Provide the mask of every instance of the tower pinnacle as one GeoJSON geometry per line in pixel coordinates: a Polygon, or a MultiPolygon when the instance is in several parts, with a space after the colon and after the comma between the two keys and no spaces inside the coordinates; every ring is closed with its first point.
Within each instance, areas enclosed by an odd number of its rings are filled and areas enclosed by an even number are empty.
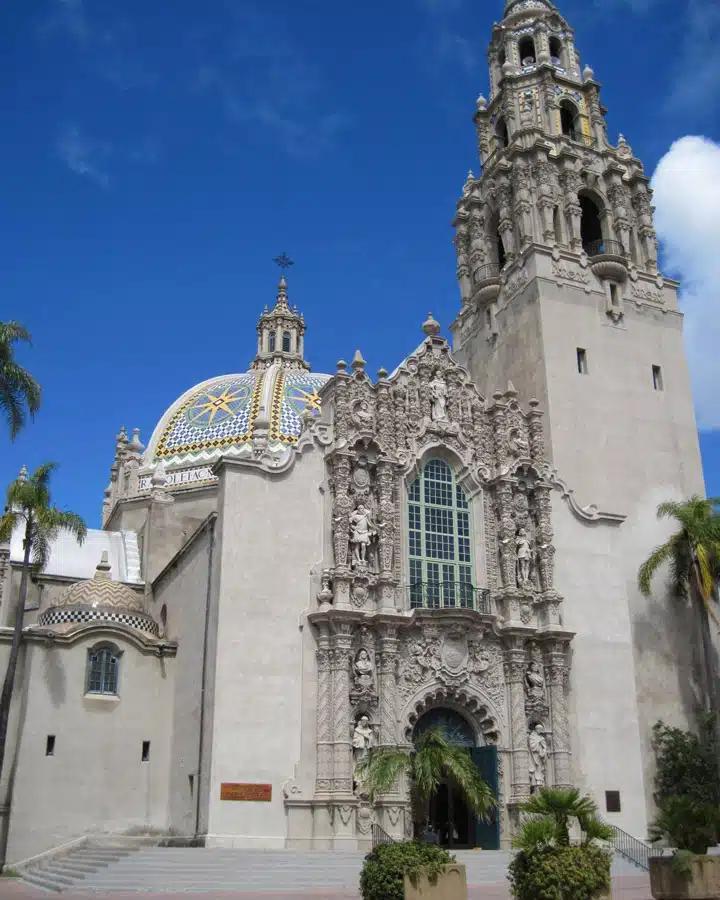
{"type": "Polygon", "coordinates": [[[284,253],[274,260],[283,271],[278,285],[275,306],[268,312],[267,305],[257,324],[258,340],[257,354],[251,366],[252,369],[264,369],[276,362],[285,368],[309,370],[310,366],[303,358],[305,326],[304,317],[297,311],[297,307],[290,307],[288,297],[288,289],[285,270],[294,263],[284,253]]]}

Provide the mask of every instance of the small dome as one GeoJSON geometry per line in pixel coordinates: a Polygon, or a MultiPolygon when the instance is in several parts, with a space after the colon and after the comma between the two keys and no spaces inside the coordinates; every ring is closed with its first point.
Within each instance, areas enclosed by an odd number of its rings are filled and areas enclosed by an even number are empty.
{"type": "Polygon", "coordinates": [[[142,598],[125,584],[111,579],[107,551],[103,551],[101,560],[92,579],[75,583],[60,596],[54,605],[45,611],[38,619],[38,626],[73,626],[94,621],[107,621],[120,623],[154,635],[158,635],[158,626],[144,610],[142,598]]]}

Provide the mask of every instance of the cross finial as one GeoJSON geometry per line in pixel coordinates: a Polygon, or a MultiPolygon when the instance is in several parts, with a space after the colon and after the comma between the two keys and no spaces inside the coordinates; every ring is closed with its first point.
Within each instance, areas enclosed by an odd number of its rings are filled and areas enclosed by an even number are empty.
{"type": "Polygon", "coordinates": [[[280,267],[283,272],[294,264],[294,262],[284,251],[280,256],[276,257],[273,261],[280,267]]]}

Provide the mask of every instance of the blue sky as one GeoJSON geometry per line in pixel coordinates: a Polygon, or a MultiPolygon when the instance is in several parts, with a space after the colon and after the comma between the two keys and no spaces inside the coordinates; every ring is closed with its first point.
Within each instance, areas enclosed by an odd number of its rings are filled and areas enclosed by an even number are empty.
{"type": "MultiPolygon", "coordinates": [[[[395,0],[391,3],[269,0],[155,0],[9,0],[0,37],[3,138],[2,319],[20,319],[33,333],[34,347],[20,356],[45,388],[43,412],[12,446],[0,442],[0,471],[7,482],[21,466],[56,459],[55,498],[97,525],[119,425],[139,426],[145,442],[166,407],[188,387],[212,375],[245,370],[254,352],[256,320],[265,303],[273,303],[277,273],[271,259],[285,249],[297,262],[290,275],[290,296],[308,320],[307,354],[316,371],[334,372],[334,363],[360,346],[372,372],[382,365],[391,370],[420,337],[419,326],[430,309],[446,330],[459,305],[450,220],[468,168],[478,169],[472,115],[476,94],[488,91],[486,49],[493,21],[502,19],[502,0],[395,0]]],[[[673,142],[687,134],[720,138],[720,108],[714,99],[714,60],[707,4],[672,0],[565,0],[559,6],[576,31],[577,46],[602,83],[611,140],[622,130],[650,175],[673,142]]],[[[720,430],[701,434],[708,491],[720,494],[720,430]]]]}

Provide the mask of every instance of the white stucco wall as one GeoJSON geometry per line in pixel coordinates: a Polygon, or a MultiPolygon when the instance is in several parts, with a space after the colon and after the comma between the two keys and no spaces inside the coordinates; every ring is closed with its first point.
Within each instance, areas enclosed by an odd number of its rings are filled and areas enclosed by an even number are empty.
{"type": "Polygon", "coordinates": [[[25,681],[18,684],[20,738],[12,776],[12,804],[6,862],[19,862],[87,834],[106,832],[119,834],[133,830],[166,829],[171,699],[174,661],[143,654],[124,638],[98,630],[69,647],[28,644],[25,681]],[[101,640],[110,640],[122,650],[117,699],[85,696],[87,649],[101,640]],[[54,756],[46,756],[46,735],[56,735],[54,756]],[[142,762],[142,742],[150,740],[150,761],[142,762]]]}
{"type": "Polygon", "coordinates": [[[323,501],[320,488],[324,475],[323,456],[317,449],[302,454],[288,474],[272,477],[261,471],[228,466],[221,473],[219,499],[217,577],[218,618],[208,840],[210,846],[237,846],[284,847],[287,828],[281,785],[293,775],[301,754],[302,676],[303,665],[302,614],[309,604],[312,566],[321,556],[323,536],[323,501]],[[272,802],[220,801],[221,783],[227,782],[272,784],[272,802]]]}

